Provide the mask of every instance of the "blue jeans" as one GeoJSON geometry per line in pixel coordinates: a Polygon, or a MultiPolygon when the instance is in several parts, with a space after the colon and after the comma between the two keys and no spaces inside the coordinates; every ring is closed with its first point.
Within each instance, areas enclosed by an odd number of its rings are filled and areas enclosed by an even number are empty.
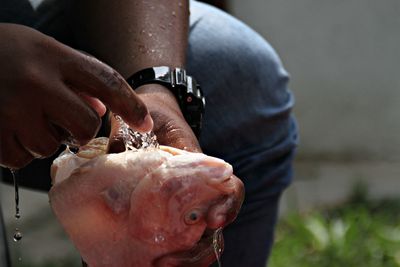
{"type": "MultiPolygon", "coordinates": [[[[245,185],[246,197],[241,211],[236,220],[224,230],[225,248],[222,258],[223,267],[264,267],[273,241],[273,234],[277,216],[277,209],[280,196],[292,179],[292,161],[297,141],[297,131],[291,112],[294,102],[293,96],[288,89],[288,75],[272,47],[260,36],[241,22],[216,8],[191,0],[191,9],[189,43],[187,54],[187,70],[202,85],[207,103],[200,143],[205,153],[225,160],[233,165],[235,174],[242,179],[245,185]]],[[[63,20],[62,4],[57,1],[48,1],[54,4],[38,10],[42,13],[18,18],[20,22],[33,26],[46,33],[68,43],[69,34],[63,20]]],[[[37,181],[37,177],[49,177],[49,167],[43,161],[36,162],[20,173],[26,181],[37,181]]],[[[0,6],[0,20],[4,16],[0,6]]],[[[50,185],[49,179],[43,183],[50,185]]]]}
{"type": "Polygon", "coordinates": [[[288,75],[282,66],[281,62],[273,48],[260,36],[241,22],[220,10],[198,2],[191,1],[191,10],[189,44],[187,60],[187,69],[200,83],[204,91],[207,103],[204,121],[204,128],[199,140],[205,153],[224,159],[233,165],[235,174],[242,179],[245,185],[246,197],[238,219],[224,230],[225,248],[222,258],[222,266],[235,267],[265,267],[273,240],[273,234],[277,216],[278,204],[281,193],[291,181],[292,173],[292,160],[297,141],[297,130],[291,112],[294,102],[293,96],[288,89],[288,75]]]}

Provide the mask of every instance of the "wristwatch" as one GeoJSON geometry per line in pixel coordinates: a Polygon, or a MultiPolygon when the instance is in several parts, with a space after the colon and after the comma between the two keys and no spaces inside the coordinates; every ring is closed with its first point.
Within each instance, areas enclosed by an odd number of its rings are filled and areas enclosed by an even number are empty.
{"type": "Polygon", "coordinates": [[[161,66],[157,67],[147,68],[137,72],[128,78],[127,81],[132,88],[135,89],[142,85],[156,83],[164,86],[172,92],[176,98],[183,114],[187,122],[190,126],[197,137],[199,137],[202,126],[202,119],[205,108],[205,99],[200,86],[191,76],[187,75],[185,70],[180,68],[172,69],[166,66],[161,66]]]}

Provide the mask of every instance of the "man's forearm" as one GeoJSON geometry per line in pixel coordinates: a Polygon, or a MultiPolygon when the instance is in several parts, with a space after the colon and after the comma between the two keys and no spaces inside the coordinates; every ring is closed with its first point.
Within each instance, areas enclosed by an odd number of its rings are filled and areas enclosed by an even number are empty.
{"type": "Polygon", "coordinates": [[[180,67],[184,66],[187,43],[189,13],[187,0],[120,0],[116,1],[102,0],[81,0],[75,2],[72,9],[72,13],[74,17],[74,30],[77,34],[78,43],[82,49],[86,50],[113,67],[126,78],[138,70],[149,67],[164,65],[172,67],[180,67]]]}
{"type": "MultiPolygon", "coordinates": [[[[104,0],[75,0],[72,10],[75,19],[75,30],[80,47],[110,65],[127,78],[136,72],[142,69],[156,66],[183,67],[185,63],[186,50],[188,41],[189,5],[188,0],[120,0],[116,1],[104,0]]],[[[195,136],[186,122],[178,104],[172,92],[165,87],[157,84],[149,84],[140,87],[136,91],[151,113],[154,123],[153,131],[156,133],[158,141],[162,144],[192,151],[200,151],[200,147],[195,136]]]]}

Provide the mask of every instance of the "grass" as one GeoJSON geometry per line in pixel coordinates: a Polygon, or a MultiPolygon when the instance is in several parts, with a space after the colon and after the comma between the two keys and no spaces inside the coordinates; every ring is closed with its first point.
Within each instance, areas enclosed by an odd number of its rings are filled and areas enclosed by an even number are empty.
{"type": "Polygon", "coordinates": [[[289,216],[281,220],[277,226],[276,241],[270,258],[269,267],[388,267],[400,267],[400,200],[371,201],[367,197],[366,189],[359,186],[346,204],[339,207],[323,211],[316,211],[306,214],[289,216]]]}

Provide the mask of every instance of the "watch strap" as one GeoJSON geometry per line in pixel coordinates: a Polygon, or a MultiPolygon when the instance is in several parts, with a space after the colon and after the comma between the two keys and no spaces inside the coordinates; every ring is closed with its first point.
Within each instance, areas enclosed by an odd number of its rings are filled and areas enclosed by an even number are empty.
{"type": "Polygon", "coordinates": [[[163,66],[158,67],[148,68],[147,68],[137,72],[128,78],[127,81],[132,88],[135,89],[143,85],[151,83],[157,83],[168,86],[172,83],[171,71],[169,67],[163,66]]]}
{"type": "Polygon", "coordinates": [[[187,122],[190,126],[198,138],[202,127],[202,118],[204,113],[205,101],[201,88],[191,76],[187,75],[185,70],[180,68],[172,69],[166,66],[160,66],[158,67],[147,68],[137,72],[128,78],[127,81],[132,88],[135,89],[143,85],[154,83],[163,85],[173,93],[177,100],[183,114],[187,122]]]}

